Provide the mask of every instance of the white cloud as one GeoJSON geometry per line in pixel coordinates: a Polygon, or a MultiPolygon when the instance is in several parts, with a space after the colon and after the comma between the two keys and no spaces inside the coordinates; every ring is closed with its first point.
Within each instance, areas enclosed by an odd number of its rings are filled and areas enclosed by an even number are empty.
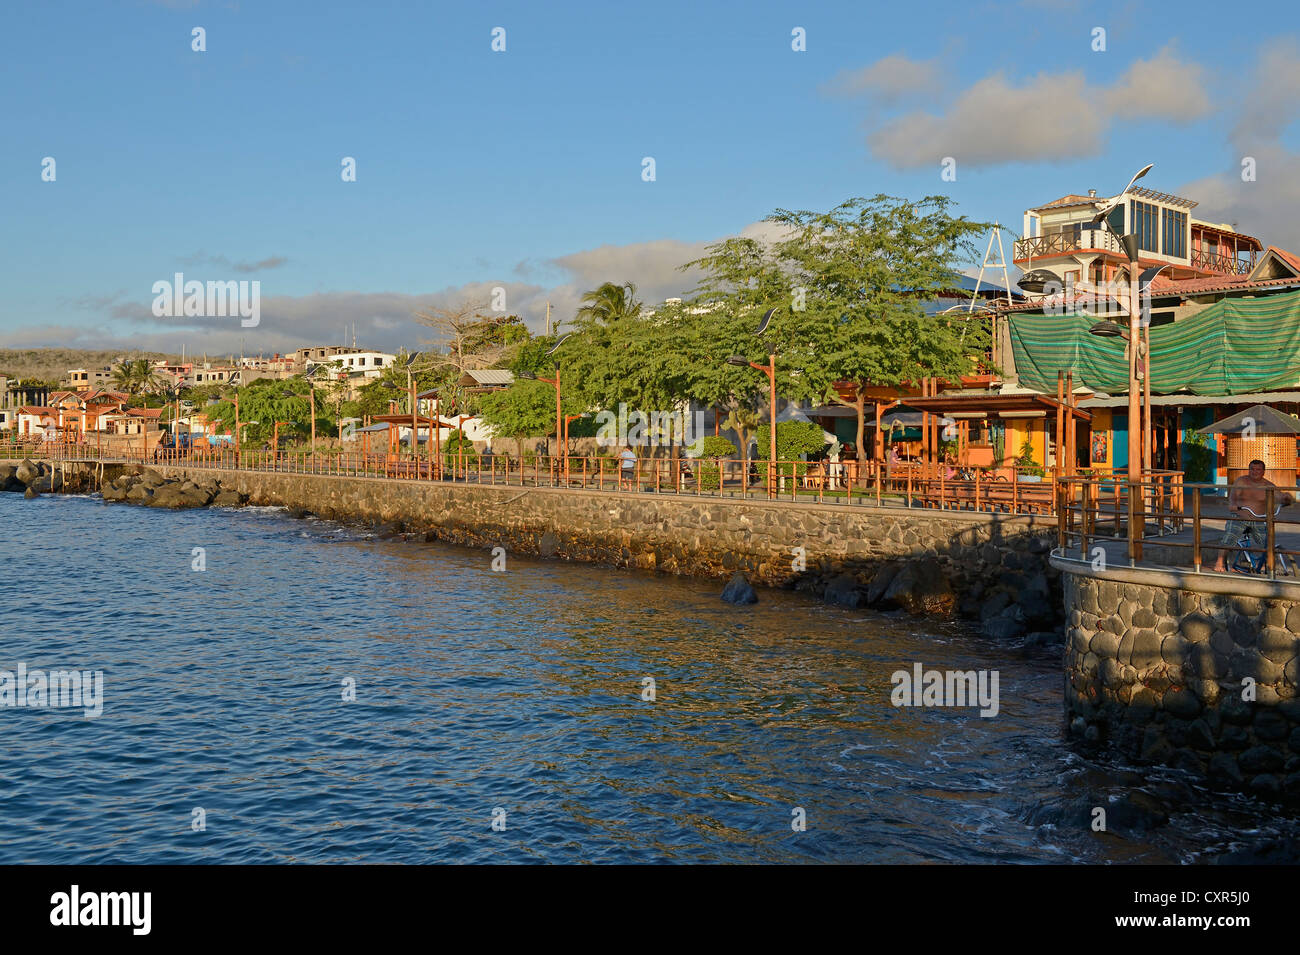
{"type": "Polygon", "coordinates": [[[979,80],[951,101],[941,113],[913,111],[890,120],[868,133],[867,142],[874,155],[903,170],[938,164],[944,157],[955,157],[959,166],[980,167],[1010,162],[1063,161],[1100,153],[1115,121],[1144,118],[1183,123],[1206,115],[1211,108],[1200,66],[1180,61],[1168,48],[1151,59],[1135,61],[1111,87],[1089,84],[1082,72],[1041,73],[1019,84],[998,72],[979,80]]]}
{"type": "MultiPolygon", "coordinates": [[[[606,245],[570,253],[539,263],[521,263],[511,271],[517,276],[542,270],[561,270],[566,280],[551,286],[521,280],[478,281],[417,295],[389,292],[336,291],[300,296],[269,296],[263,283],[259,326],[243,329],[237,319],[155,318],[149,301],[122,301],[120,295],[82,295],[74,303],[137,329],[128,335],[105,328],[47,327],[25,329],[5,336],[9,347],[48,346],[179,352],[183,343],[188,351],[212,355],[284,353],[307,344],[337,344],[351,341],[351,327],[355,323],[357,344],[386,350],[421,346],[431,334],[413,315],[431,305],[449,305],[469,301],[483,302],[485,311],[496,287],[504,287],[506,312],[521,315],[534,332],[544,331],[547,301],[551,302],[553,322],[572,321],[584,292],[606,281],[636,283],[640,300],[653,306],[670,297],[690,297],[700,276],[678,267],[704,254],[708,242],[664,239],[621,245],[606,245]]],[[[757,222],[742,228],[740,235],[770,240],[780,233],[771,223],[757,222]]]]}
{"type": "Polygon", "coordinates": [[[890,106],[919,95],[938,92],[941,88],[943,73],[939,60],[917,61],[900,54],[893,54],[860,69],[842,71],[823,86],[823,92],[844,95],[869,93],[879,105],[890,106]]]}

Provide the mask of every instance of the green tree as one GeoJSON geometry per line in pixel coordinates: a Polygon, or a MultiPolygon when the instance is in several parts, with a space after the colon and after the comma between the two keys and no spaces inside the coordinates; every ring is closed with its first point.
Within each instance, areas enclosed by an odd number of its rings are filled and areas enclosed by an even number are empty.
{"type": "Polygon", "coordinates": [[[482,417],[496,435],[515,439],[517,456],[523,457],[523,439],[553,432],[555,420],[554,390],[544,382],[532,380],[517,380],[508,388],[484,395],[480,403],[482,417]]]}
{"type": "Polygon", "coordinates": [[[988,225],[952,215],[949,198],[935,195],[914,202],[880,195],[870,199],[853,198],[826,212],[777,210],[766,219],[780,228],[781,238],[769,246],[752,239],[730,239],[709,247],[706,256],[688,264],[704,270],[699,299],[733,317],[754,320],[768,307],[780,308],[763,339],[749,338],[740,354],[760,364],[773,349],[778,354],[778,393],[793,398],[812,397],[854,408],[857,421],[856,443],[859,459],[865,457],[865,411],[871,388],[898,388],[930,376],[954,378],[971,370],[983,355],[990,333],[981,320],[927,315],[923,304],[954,283],[956,264],[977,254],[972,239],[988,225]],[[835,383],[852,382],[856,394],[852,401],[840,397],[835,383]]]}
{"type": "Polygon", "coordinates": [[[604,325],[610,325],[629,318],[636,318],[640,313],[643,307],[636,299],[636,286],[629,281],[620,286],[612,282],[605,282],[595,289],[584,293],[581,300],[582,304],[576,313],[578,318],[604,325]]]}
{"type": "MultiPolygon", "coordinates": [[[[776,436],[776,452],[781,474],[788,477],[793,475],[802,476],[806,471],[806,464],[794,462],[800,456],[818,453],[827,446],[822,429],[815,422],[791,420],[778,422],[776,436]]],[[[765,424],[757,429],[758,459],[767,461],[770,445],[770,426],[765,424]]]]}
{"type": "Polygon", "coordinates": [[[245,386],[239,387],[222,400],[208,406],[204,410],[209,417],[219,422],[222,429],[233,433],[235,425],[234,393],[239,395],[239,415],[245,443],[261,444],[272,438],[277,420],[282,423],[279,432],[282,438],[286,435],[304,436],[310,433],[310,408],[303,382],[297,386],[300,392],[285,396],[287,382],[273,379],[262,379],[245,386]]]}

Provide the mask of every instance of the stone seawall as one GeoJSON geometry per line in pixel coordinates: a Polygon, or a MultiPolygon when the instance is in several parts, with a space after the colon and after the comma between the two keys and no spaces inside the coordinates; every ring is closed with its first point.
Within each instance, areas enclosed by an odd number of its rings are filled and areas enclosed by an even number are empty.
{"type": "Polygon", "coordinates": [[[955,613],[981,619],[989,635],[1012,637],[1032,632],[1042,643],[1062,634],[1057,573],[1046,564],[1056,522],[1047,518],[854,505],[735,499],[474,485],[160,466],[154,469],[165,476],[215,480],[261,505],[279,505],[335,520],[384,523],[391,529],[470,547],[503,546],[509,552],[720,579],[740,570],[756,583],[797,588],[845,606],[901,606],[914,612],[955,613]],[[799,548],[806,565],[798,570],[799,548]]]}
{"type": "Polygon", "coordinates": [[[1267,797],[1300,800],[1300,585],[1259,579],[1227,578],[1137,568],[1091,573],[1085,563],[1053,557],[1051,562],[1061,570],[1067,626],[1065,702],[1072,733],[1091,741],[1106,741],[1131,758],[1148,763],[1166,763],[1198,773],[1227,788],[1246,789],[1267,797]]]}

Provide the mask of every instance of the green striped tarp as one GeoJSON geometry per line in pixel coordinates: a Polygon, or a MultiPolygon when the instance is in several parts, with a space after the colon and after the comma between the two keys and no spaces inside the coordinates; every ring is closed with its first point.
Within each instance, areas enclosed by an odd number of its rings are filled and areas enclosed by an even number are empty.
{"type": "MultiPolygon", "coordinates": [[[[1296,386],[1300,381],[1300,291],[1248,299],[1224,299],[1192,315],[1178,318],[1174,323],[1151,328],[1151,393],[1187,391],[1200,395],[1229,395],[1296,386]]],[[[1100,317],[1089,315],[1011,315],[1010,334],[1017,376],[1023,386],[1054,395],[1059,371],[1073,371],[1075,383],[1112,394],[1128,391],[1128,374],[1123,339],[1096,337],[1087,331],[1100,317]]],[[[1110,316],[1112,320],[1127,328],[1127,316],[1110,316]]]]}

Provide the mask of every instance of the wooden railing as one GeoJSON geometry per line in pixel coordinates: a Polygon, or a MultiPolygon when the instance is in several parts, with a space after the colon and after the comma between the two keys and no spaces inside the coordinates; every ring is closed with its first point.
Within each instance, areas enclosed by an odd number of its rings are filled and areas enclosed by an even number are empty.
{"type": "Polygon", "coordinates": [[[1212,253],[1202,250],[1192,250],[1190,257],[1190,263],[1192,267],[1230,274],[1248,274],[1254,266],[1254,259],[1253,254],[1249,260],[1236,258],[1232,253],[1212,253]]]}
{"type": "MultiPolygon", "coordinates": [[[[1055,468],[1021,467],[968,467],[920,462],[780,461],[772,468],[763,460],[638,457],[629,469],[619,458],[604,455],[524,456],[472,453],[415,454],[290,450],[181,449],[157,448],[144,455],[102,451],[92,444],[0,443],[0,459],[30,457],[53,461],[172,465],[216,469],[425,481],[451,481],[477,484],[685,494],[707,497],[775,498],[792,500],[1013,514],[1057,515],[1058,487],[1091,487],[1093,506],[1090,518],[1123,510],[1128,500],[1125,476],[1097,467],[1074,477],[1062,477],[1055,468]]],[[[1181,472],[1148,472],[1147,478],[1181,484],[1181,472]]],[[[1173,491],[1161,491],[1156,501],[1172,500],[1173,491]]],[[[1113,522],[1117,533],[1123,522],[1113,522]]]]}
{"type": "MultiPolygon", "coordinates": [[[[1133,565],[1148,562],[1150,546],[1159,546],[1161,561],[1157,566],[1186,567],[1201,574],[1223,554],[1229,573],[1233,559],[1243,554],[1263,557],[1258,575],[1274,578],[1287,573],[1298,579],[1295,559],[1300,556],[1300,508],[1287,511],[1300,496],[1300,487],[1269,487],[1264,490],[1263,516],[1229,512],[1229,486],[1184,482],[1178,472],[1151,473],[1134,483],[1116,475],[1108,480],[1085,476],[1061,477],[1057,482],[1058,551],[1062,556],[1091,561],[1097,556],[1097,548],[1108,554],[1107,544],[1124,544],[1113,550],[1133,565]],[[1243,547],[1238,541],[1245,524],[1251,524],[1253,542],[1243,547]],[[1224,541],[1229,521],[1235,521],[1230,540],[1224,541]]],[[[1252,567],[1237,572],[1257,574],[1252,567]]]]}

